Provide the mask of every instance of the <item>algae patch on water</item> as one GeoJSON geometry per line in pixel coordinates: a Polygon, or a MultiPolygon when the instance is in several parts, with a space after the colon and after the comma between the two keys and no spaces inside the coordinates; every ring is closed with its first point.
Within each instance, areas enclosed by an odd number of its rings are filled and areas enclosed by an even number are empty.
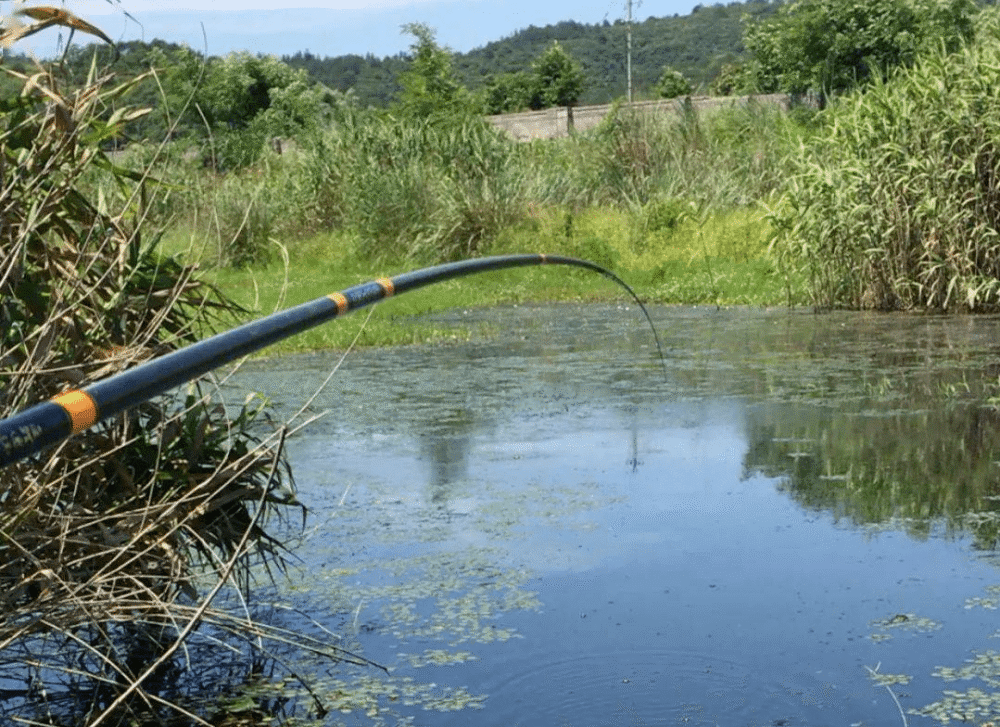
{"type": "Polygon", "coordinates": [[[372,564],[366,570],[385,569],[390,577],[387,583],[345,586],[361,602],[369,605],[366,614],[376,609],[381,629],[402,640],[433,638],[446,641],[451,645],[467,642],[483,644],[509,640],[517,633],[496,623],[503,613],[513,610],[534,610],[541,606],[535,594],[523,587],[532,574],[523,569],[498,567],[497,561],[501,554],[494,548],[476,548],[460,552],[435,553],[372,564]]]}
{"type": "MultiPolygon", "coordinates": [[[[537,611],[543,606],[529,584],[537,575],[531,566],[512,554],[511,542],[534,537],[532,525],[542,519],[549,531],[577,532],[587,528],[587,513],[617,501],[593,483],[551,485],[538,482],[521,483],[515,489],[505,484],[466,481],[451,482],[444,492],[402,483],[365,482],[346,489],[310,538],[309,550],[318,564],[302,570],[292,591],[344,614],[343,638],[366,655],[394,646],[395,663],[384,663],[390,673],[374,675],[364,671],[323,680],[319,694],[331,708],[375,727],[412,723],[412,709],[447,711],[482,707],[488,695],[471,693],[466,686],[421,680],[414,670],[443,669],[473,661],[489,662],[488,646],[521,637],[504,615],[514,612],[537,611]]],[[[435,670],[434,679],[448,681],[435,670]]]]}
{"type": "Polygon", "coordinates": [[[916,710],[909,710],[910,714],[930,717],[942,724],[948,724],[953,721],[966,723],[987,724],[983,721],[1000,713],[1000,692],[986,692],[974,687],[963,692],[951,690],[942,691],[943,698],[916,710]]]}
{"type": "Polygon", "coordinates": [[[417,668],[430,665],[439,666],[462,663],[479,658],[467,651],[451,652],[441,649],[429,649],[420,654],[413,654],[401,653],[397,656],[407,659],[412,667],[417,668]]]}
{"type": "MultiPolygon", "coordinates": [[[[398,707],[415,707],[431,711],[456,711],[471,708],[481,708],[486,696],[473,694],[463,687],[441,686],[435,683],[421,683],[410,677],[390,677],[367,675],[360,675],[354,678],[331,679],[313,686],[331,711],[353,716],[351,724],[359,724],[357,718],[362,714],[372,727],[395,727],[414,724],[414,716],[402,716],[398,711],[398,707]]],[[[342,720],[331,723],[328,717],[324,720],[295,723],[302,725],[340,726],[345,724],[342,720]]]]}
{"type": "Polygon", "coordinates": [[[940,622],[911,613],[898,613],[888,617],[870,622],[870,626],[881,628],[883,631],[870,634],[868,638],[876,642],[884,641],[892,638],[891,634],[886,632],[890,630],[902,630],[920,633],[926,633],[939,630],[942,626],[940,622]]]}
{"type": "Polygon", "coordinates": [[[395,639],[400,645],[419,643],[419,652],[399,651],[397,664],[386,664],[389,674],[373,674],[369,670],[322,680],[316,690],[328,708],[366,720],[358,723],[379,727],[412,724],[412,709],[451,711],[482,707],[488,695],[471,693],[466,686],[441,684],[416,678],[405,672],[426,667],[447,667],[481,659],[469,649],[456,649],[457,644],[482,645],[518,637],[515,629],[501,625],[501,616],[508,611],[537,609],[540,604],[535,594],[524,587],[533,574],[523,569],[501,566],[502,549],[481,547],[458,551],[437,551],[414,556],[370,561],[349,569],[339,568],[323,574],[322,582],[334,602],[341,604],[353,603],[343,631],[351,646],[366,651],[362,645],[377,640],[395,639]]]}
{"type": "Polygon", "coordinates": [[[977,597],[967,598],[965,602],[965,608],[968,609],[979,607],[991,610],[996,610],[1000,604],[1000,585],[991,585],[983,589],[989,594],[985,597],[977,597]]]}
{"type": "MultiPolygon", "coordinates": [[[[941,690],[942,698],[919,709],[910,709],[909,714],[929,717],[944,725],[954,721],[987,725],[1000,714],[1000,691],[986,691],[976,686],[963,691],[948,689],[941,690]]],[[[1000,688],[1000,653],[991,650],[973,652],[973,656],[961,667],[937,666],[931,676],[950,682],[978,680],[995,689],[1000,688]]],[[[1000,585],[985,586],[987,596],[966,598],[964,609],[979,607],[996,610],[1000,596],[1000,585]]]]}

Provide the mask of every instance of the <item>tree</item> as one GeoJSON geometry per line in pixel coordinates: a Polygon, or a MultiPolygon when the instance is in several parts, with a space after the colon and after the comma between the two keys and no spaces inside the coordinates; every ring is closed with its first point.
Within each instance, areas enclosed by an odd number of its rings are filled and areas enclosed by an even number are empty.
{"type": "Polygon", "coordinates": [[[410,68],[399,77],[402,88],[400,96],[400,106],[407,115],[422,117],[438,113],[467,113],[472,110],[473,102],[470,94],[459,81],[453,69],[451,52],[436,43],[433,30],[424,23],[409,23],[403,26],[403,32],[414,36],[415,42],[411,45],[412,57],[410,68]]]}
{"type": "Polygon", "coordinates": [[[532,108],[546,108],[554,106],[573,106],[582,92],[585,78],[581,67],[562,47],[556,40],[532,63],[532,70],[536,83],[536,95],[531,104],[532,108]]]}
{"type": "Polygon", "coordinates": [[[523,71],[513,73],[502,74],[491,79],[483,93],[483,111],[487,114],[497,114],[517,112],[530,108],[537,94],[536,81],[534,77],[523,71]]]}
{"type": "Polygon", "coordinates": [[[269,140],[275,137],[289,137],[314,126],[323,115],[325,108],[323,90],[309,81],[307,72],[301,68],[295,69],[273,56],[260,56],[245,52],[231,53],[210,65],[204,87],[197,91],[196,99],[214,133],[213,165],[223,168],[242,167],[255,161],[269,140]]]}
{"type": "Polygon", "coordinates": [[[682,96],[687,96],[691,94],[693,89],[691,84],[682,73],[668,66],[663,71],[655,89],[657,94],[661,98],[670,99],[682,96]]]}
{"type": "Polygon", "coordinates": [[[943,44],[950,52],[971,38],[977,7],[974,0],[799,0],[780,6],[774,18],[748,25],[743,41],[751,55],[757,90],[763,92],[818,93],[822,104],[828,94],[841,92],[876,78],[886,78],[895,67],[912,65],[920,51],[943,44]]]}
{"type": "Polygon", "coordinates": [[[244,51],[231,53],[210,65],[204,89],[199,92],[198,100],[211,124],[220,124],[232,129],[246,128],[257,115],[271,107],[273,90],[285,88],[297,82],[304,83],[308,80],[305,70],[292,68],[273,56],[260,56],[244,51]]]}
{"type": "Polygon", "coordinates": [[[714,96],[727,96],[752,93],[755,89],[755,81],[745,62],[727,62],[722,65],[717,75],[709,85],[709,93],[714,96]]]}
{"type": "Polygon", "coordinates": [[[206,71],[204,57],[187,47],[155,41],[144,50],[137,41],[132,55],[144,56],[143,63],[146,68],[156,68],[159,85],[148,84],[147,96],[143,101],[151,107],[159,107],[160,114],[150,116],[149,121],[153,122],[142,128],[145,138],[156,140],[162,139],[168,132],[175,136],[182,136],[188,133],[204,133],[204,124],[194,103],[190,103],[196,96],[206,71]]]}
{"type": "Polygon", "coordinates": [[[494,114],[520,111],[528,108],[537,110],[558,106],[573,106],[577,101],[582,91],[585,76],[580,66],[561,46],[556,40],[532,62],[530,74],[523,71],[498,75],[492,78],[482,94],[482,107],[486,113],[494,114]]]}
{"type": "MultiPolygon", "coordinates": [[[[575,104],[604,104],[625,93],[625,22],[602,21],[591,25],[568,22],[541,28],[528,28],[465,53],[452,53],[451,64],[458,81],[473,94],[481,94],[496,76],[518,72],[531,73],[531,63],[556,39],[579,62],[585,74],[585,85],[575,104]]],[[[680,71],[697,87],[706,86],[718,73],[724,62],[742,59],[744,21],[773,16],[780,4],[771,0],[747,0],[732,2],[727,1],[725,5],[706,4],[697,14],[647,19],[633,24],[633,84],[638,93],[652,92],[665,64],[680,71]]],[[[361,55],[322,58],[305,52],[283,57],[291,66],[307,68],[312,78],[342,92],[353,87],[361,105],[385,108],[399,103],[401,90],[398,83],[398,76],[412,66],[412,55],[408,53],[382,58],[361,55]]]]}

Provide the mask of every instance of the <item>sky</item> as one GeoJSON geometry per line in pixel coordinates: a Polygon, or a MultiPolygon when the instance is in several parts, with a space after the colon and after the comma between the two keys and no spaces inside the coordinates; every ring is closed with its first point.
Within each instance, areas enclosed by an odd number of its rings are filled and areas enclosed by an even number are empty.
{"type": "MultiPolygon", "coordinates": [[[[288,0],[289,8],[271,0],[54,0],[28,0],[27,5],[59,6],[94,24],[116,41],[139,39],[148,41],[158,38],[187,45],[211,55],[223,55],[236,49],[281,56],[307,50],[320,57],[351,54],[389,56],[408,51],[412,38],[399,32],[404,23],[423,22],[435,29],[438,43],[456,52],[465,52],[508,36],[531,25],[541,27],[568,19],[584,23],[614,22],[626,16],[625,0],[288,0]]],[[[693,0],[633,0],[633,20],[688,14],[698,2],[693,0]]],[[[13,49],[48,57],[55,55],[61,33],[51,28],[21,41],[13,49]]],[[[0,0],[0,14],[6,17],[25,3],[0,0]]]]}

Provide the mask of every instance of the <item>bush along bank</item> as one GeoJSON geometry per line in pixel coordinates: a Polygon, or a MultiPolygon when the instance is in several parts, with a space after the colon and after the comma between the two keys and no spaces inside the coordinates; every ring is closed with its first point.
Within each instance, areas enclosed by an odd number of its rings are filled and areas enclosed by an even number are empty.
{"type": "Polygon", "coordinates": [[[842,98],[829,109],[821,129],[796,158],[783,199],[770,218],[776,232],[774,244],[785,266],[807,277],[812,301],[818,306],[891,310],[994,311],[1000,308],[1000,101],[994,91],[1000,83],[1000,30],[986,26],[977,42],[950,55],[940,50],[926,55],[909,70],[897,73],[888,82],[872,84],[866,91],[842,98]]]}

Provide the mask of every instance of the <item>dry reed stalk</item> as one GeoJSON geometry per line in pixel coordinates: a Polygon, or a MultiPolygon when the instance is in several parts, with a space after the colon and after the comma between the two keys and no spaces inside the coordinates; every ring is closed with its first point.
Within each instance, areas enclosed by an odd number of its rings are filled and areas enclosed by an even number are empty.
{"type": "MultiPolygon", "coordinates": [[[[282,544],[264,529],[295,502],[283,449],[283,427],[261,439],[263,411],[249,399],[233,413],[211,382],[200,382],[179,396],[161,398],[95,427],[37,458],[0,469],[0,687],[26,686],[0,689],[0,712],[33,724],[205,724],[205,705],[186,703],[169,683],[190,643],[221,644],[236,638],[262,659],[265,641],[296,646],[331,659],[354,659],[340,650],[233,614],[212,604],[222,589],[237,588],[246,596],[260,565],[266,578],[283,565],[282,544]]],[[[113,168],[99,146],[117,126],[145,112],[120,106],[127,87],[95,72],[83,89],[64,90],[53,72],[41,68],[33,75],[14,74],[25,85],[22,97],[2,112],[0,132],[0,418],[31,403],[120,371],[137,361],[183,346],[237,308],[176,260],[164,257],[142,240],[140,194],[117,216],[102,212],[86,197],[84,177],[98,168],[109,171],[123,187],[149,176],[113,168]]]]}

